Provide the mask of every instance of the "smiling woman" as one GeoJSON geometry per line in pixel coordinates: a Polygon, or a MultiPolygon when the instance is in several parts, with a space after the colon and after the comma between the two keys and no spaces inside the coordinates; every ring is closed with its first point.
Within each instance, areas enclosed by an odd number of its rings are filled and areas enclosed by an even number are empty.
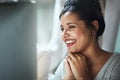
{"type": "Polygon", "coordinates": [[[60,65],[56,71],[54,76],[53,79],[60,80],[102,80],[119,80],[120,78],[120,77],[118,74],[120,73],[120,69],[117,69],[120,67],[120,63],[118,62],[120,59],[120,54],[114,54],[114,52],[109,52],[102,49],[101,48],[98,43],[99,38],[103,33],[105,28],[105,24],[101,8],[100,4],[98,0],[66,0],[63,10],[61,12],[59,17],[60,21],[60,26],[62,33],[62,39],[66,45],[68,52],[68,53],[66,57],[60,65]]]}
{"type": "MultiPolygon", "coordinates": [[[[102,50],[98,43],[99,37],[103,34],[105,25],[102,12],[103,13],[105,11],[102,11],[99,2],[96,0],[71,0],[67,0],[66,5],[65,3],[64,9],[63,4],[65,0],[56,0],[55,8],[54,10],[53,25],[54,26],[49,29],[54,28],[51,32],[47,34],[47,29],[42,27],[46,25],[47,22],[44,20],[46,20],[45,16],[41,17],[44,19],[39,19],[38,22],[40,21],[41,24],[39,24],[38,33],[40,33],[41,34],[36,36],[38,36],[38,42],[40,45],[40,54],[37,59],[38,59],[38,70],[39,74],[38,75],[40,80],[49,78],[51,80],[61,80],[62,78],[68,80],[69,78],[72,79],[77,79],[79,80],[81,78],[78,76],[84,77],[88,80],[88,78],[92,80],[94,79],[99,80],[103,80],[107,78],[103,76],[105,75],[107,76],[109,72],[105,74],[100,74],[106,71],[106,68],[108,72],[112,68],[108,68],[108,67],[110,63],[113,68],[114,66],[110,62],[115,59],[117,59],[112,63],[116,63],[119,59],[119,54],[111,54],[114,52],[108,52],[104,50],[102,50]],[[58,68],[57,67],[62,59],[65,57],[66,53],[66,48],[67,48],[68,52],[67,57],[63,61],[58,68]],[[62,39],[66,46],[66,47],[65,49],[64,43],[63,45],[60,38],[61,32],[62,34],[62,39]],[[48,78],[48,73],[53,74],[55,73],[55,75],[50,75],[48,78]],[[63,8],[61,15],[60,12],[62,8],[63,8]],[[60,22],[60,28],[59,25],[59,20],[60,22]],[[44,37],[43,34],[46,34],[44,37]],[[42,43],[45,41],[45,44],[42,43]],[[61,31],[60,33],[60,29],[61,27],[61,31]],[[52,31],[52,35],[50,34],[52,31]],[[60,14],[60,17],[59,18],[59,14],[60,14]],[[49,34],[49,37],[45,37],[48,36],[49,34]],[[101,67],[106,66],[103,68],[101,67]],[[50,40],[50,41],[47,40],[51,39],[50,40]],[[91,74],[88,73],[91,72],[91,74]],[[42,37],[41,39],[39,38],[42,37]],[[47,47],[45,46],[48,45],[47,47]]],[[[112,74],[107,79],[109,80],[110,77],[115,78],[113,76],[114,72],[115,74],[119,73],[119,71],[117,72],[116,70],[120,64],[117,64],[116,67],[113,72],[109,73],[112,74]]],[[[40,15],[44,10],[40,12],[38,10],[38,14],[40,17],[40,15]]],[[[119,78],[116,74],[115,80],[119,78]]],[[[48,17],[47,17],[47,21],[49,21],[48,17]]],[[[50,12],[46,10],[47,13],[50,12]]],[[[50,18],[51,22],[53,21],[50,18]]],[[[101,43],[102,45],[102,40],[101,43]]]]}

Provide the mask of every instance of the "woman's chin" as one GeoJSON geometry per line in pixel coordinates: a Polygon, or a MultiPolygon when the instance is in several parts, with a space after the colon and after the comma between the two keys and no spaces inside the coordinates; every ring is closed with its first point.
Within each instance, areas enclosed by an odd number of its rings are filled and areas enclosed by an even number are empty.
{"type": "Polygon", "coordinates": [[[79,52],[81,51],[73,50],[68,49],[69,54],[70,53],[77,54],[81,53],[79,52]]]}
{"type": "Polygon", "coordinates": [[[74,50],[68,50],[69,53],[76,53],[76,51],[74,50]]]}
{"type": "Polygon", "coordinates": [[[75,53],[79,51],[76,47],[71,47],[67,48],[69,53],[75,53]]]}

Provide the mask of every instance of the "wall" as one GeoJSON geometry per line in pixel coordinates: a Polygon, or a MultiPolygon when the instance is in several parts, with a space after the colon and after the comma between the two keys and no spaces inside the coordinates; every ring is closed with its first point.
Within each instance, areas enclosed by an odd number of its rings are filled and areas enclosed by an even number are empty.
{"type": "Polygon", "coordinates": [[[105,13],[104,17],[105,15],[105,20],[106,26],[105,31],[102,38],[103,38],[102,43],[102,48],[105,50],[109,51],[114,52],[116,40],[117,38],[117,34],[119,23],[120,17],[119,13],[120,15],[120,7],[119,6],[120,0],[106,0],[105,13]]]}
{"type": "Polygon", "coordinates": [[[119,27],[117,36],[116,43],[115,47],[114,52],[120,53],[120,24],[119,22],[119,27]]]}
{"type": "Polygon", "coordinates": [[[35,23],[36,18],[35,5],[30,3],[22,2],[18,3],[0,3],[0,80],[36,80],[36,47],[35,49],[36,43],[36,23],[35,23]]]}

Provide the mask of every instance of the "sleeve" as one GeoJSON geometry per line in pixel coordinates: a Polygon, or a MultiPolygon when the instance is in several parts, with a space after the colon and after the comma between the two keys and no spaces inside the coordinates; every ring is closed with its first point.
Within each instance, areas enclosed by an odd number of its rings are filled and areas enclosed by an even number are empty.
{"type": "Polygon", "coordinates": [[[118,55],[119,57],[117,60],[117,62],[114,66],[110,80],[120,80],[120,55],[118,55]]]}
{"type": "Polygon", "coordinates": [[[64,71],[64,59],[60,64],[55,72],[55,74],[49,74],[48,80],[62,80],[63,75],[64,71]]]}

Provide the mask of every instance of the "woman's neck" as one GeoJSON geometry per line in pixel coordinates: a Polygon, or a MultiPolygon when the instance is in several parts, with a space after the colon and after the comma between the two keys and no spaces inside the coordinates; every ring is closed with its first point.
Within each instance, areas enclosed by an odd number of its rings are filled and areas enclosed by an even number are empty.
{"type": "Polygon", "coordinates": [[[100,48],[98,44],[99,43],[91,43],[85,50],[80,53],[84,56],[85,56],[88,62],[88,63],[93,64],[95,64],[97,61],[98,63],[98,61],[101,56],[102,55],[106,52],[100,48]]]}

